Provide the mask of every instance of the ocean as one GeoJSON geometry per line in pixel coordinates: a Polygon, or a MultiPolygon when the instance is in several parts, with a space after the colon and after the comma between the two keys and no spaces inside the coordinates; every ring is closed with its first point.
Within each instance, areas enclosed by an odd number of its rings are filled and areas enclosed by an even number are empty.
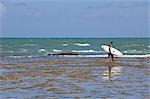
{"type": "Polygon", "coordinates": [[[150,77],[149,79],[150,71],[150,65],[149,61],[150,57],[150,42],[149,38],[56,38],[58,39],[52,38],[1,38],[0,41],[0,98],[4,99],[67,99],[129,99],[150,99],[149,89],[150,77]],[[119,58],[115,57],[114,61],[111,60],[111,58],[106,58],[108,54],[101,49],[101,45],[105,45],[112,41],[113,41],[113,47],[119,50],[123,53],[123,56],[119,58]],[[59,53],[76,53],[79,55],[51,55],[53,54],[57,54],[59,53]],[[111,73],[107,72],[111,66],[111,73]]]}
{"type": "Polygon", "coordinates": [[[101,45],[106,45],[110,42],[112,41],[113,43],[113,47],[114,47],[119,50],[125,55],[123,56],[142,55],[149,55],[150,53],[150,39],[148,38],[1,38],[0,41],[0,56],[19,57],[36,57],[47,56],[51,54],[64,53],[76,53],[82,56],[102,57],[107,54],[101,47],[101,45]]]}

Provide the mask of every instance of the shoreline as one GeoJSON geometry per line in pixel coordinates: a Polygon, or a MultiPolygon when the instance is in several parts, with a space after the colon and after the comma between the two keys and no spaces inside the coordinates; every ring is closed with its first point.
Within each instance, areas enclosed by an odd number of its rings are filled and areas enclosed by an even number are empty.
{"type": "MultiPolygon", "coordinates": [[[[56,54],[52,55],[54,54],[51,54],[47,55],[39,55],[33,56],[35,55],[31,56],[33,55],[23,56],[15,56],[17,55],[11,56],[0,56],[0,58],[41,58],[39,57],[47,58],[51,57],[52,58],[61,58],[65,57],[63,58],[68,57],[75,57],[77,58],[80,57],[78,58],[82,57],[80,58],[85,57],[89,58],[87,57],[91,58],[89,57],[98,58],[106,58],[109,56],[107,55],[87,55],[73,54],[56,54]]],[[[115,58],[150,58],[150,54],[146,54],[144,55],[126,55],[116,56],[114,55],[115,58]]]]}
{"type": "Polygon", "coordinates": [[[20,57],[22,58],[18,57],[0,57],[0,64],[2,65],[9,64],[7,65],[12,64],[32,64],[30,65],[35,64],[39,65],[41,64],[46,65],[44,64],[49,65],[60,65],[58,66],[65,65],[73,65],[71,64],[78,65],[87,65],[92,66],[90,65],[97,66],[106,66],[110,64],[113,64],[115,66],[138,66],[143,65],[143,64],[147,66],[148,65],[150,65],[149,61],[150,57],[115,57],[115,61],[111,61],[111,58],[103,57],[91,57],[87,56],[89,57],[84,56],[86,57],[80,56],[82,57],[77,56],[79,57],[71,56],[53,56],[51,57],[20,57]]]}

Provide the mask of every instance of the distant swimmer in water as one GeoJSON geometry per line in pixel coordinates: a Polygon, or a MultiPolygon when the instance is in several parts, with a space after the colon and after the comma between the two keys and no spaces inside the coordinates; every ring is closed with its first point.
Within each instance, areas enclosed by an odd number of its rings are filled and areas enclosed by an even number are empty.
{"type": "Polygon", "coordinates": [[[114,55],[112,54],[112,50],[111,50],[113,42],[110,42],[110,44],[108,44],[109,48],[108,59],[111,55],[112,61],[114,61],[114,55]]]}

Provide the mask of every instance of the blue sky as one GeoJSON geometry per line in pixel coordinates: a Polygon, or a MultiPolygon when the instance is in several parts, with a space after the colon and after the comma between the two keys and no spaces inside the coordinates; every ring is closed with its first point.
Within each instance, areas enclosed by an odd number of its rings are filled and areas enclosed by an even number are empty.
{"type": "Polygon", "coordinates": [[[0,4],[0,29],[1,37],[47,37],[51,38],[56,37],[83,37],[87,38],[91,37],[95,38],[95,37],[99,38],[112,37],[148,37],[150,32],[150,17],[149,12],[150,4],[149,0],[2,0],[0,4]]]}

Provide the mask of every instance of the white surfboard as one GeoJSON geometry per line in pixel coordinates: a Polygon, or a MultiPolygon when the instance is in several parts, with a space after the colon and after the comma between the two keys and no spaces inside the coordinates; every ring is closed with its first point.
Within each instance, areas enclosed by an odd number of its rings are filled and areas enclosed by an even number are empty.
{"type": "MultiPolygon", "coordinates": [[[[111,50],[112,54],[116,55],[117,56],[122,56],[123,54],[118,50],[112,47],[111,50]]],[[[102,45],[101,48],[108,53],[109,53],[109,46],[105,45],[102,45]]]]}

